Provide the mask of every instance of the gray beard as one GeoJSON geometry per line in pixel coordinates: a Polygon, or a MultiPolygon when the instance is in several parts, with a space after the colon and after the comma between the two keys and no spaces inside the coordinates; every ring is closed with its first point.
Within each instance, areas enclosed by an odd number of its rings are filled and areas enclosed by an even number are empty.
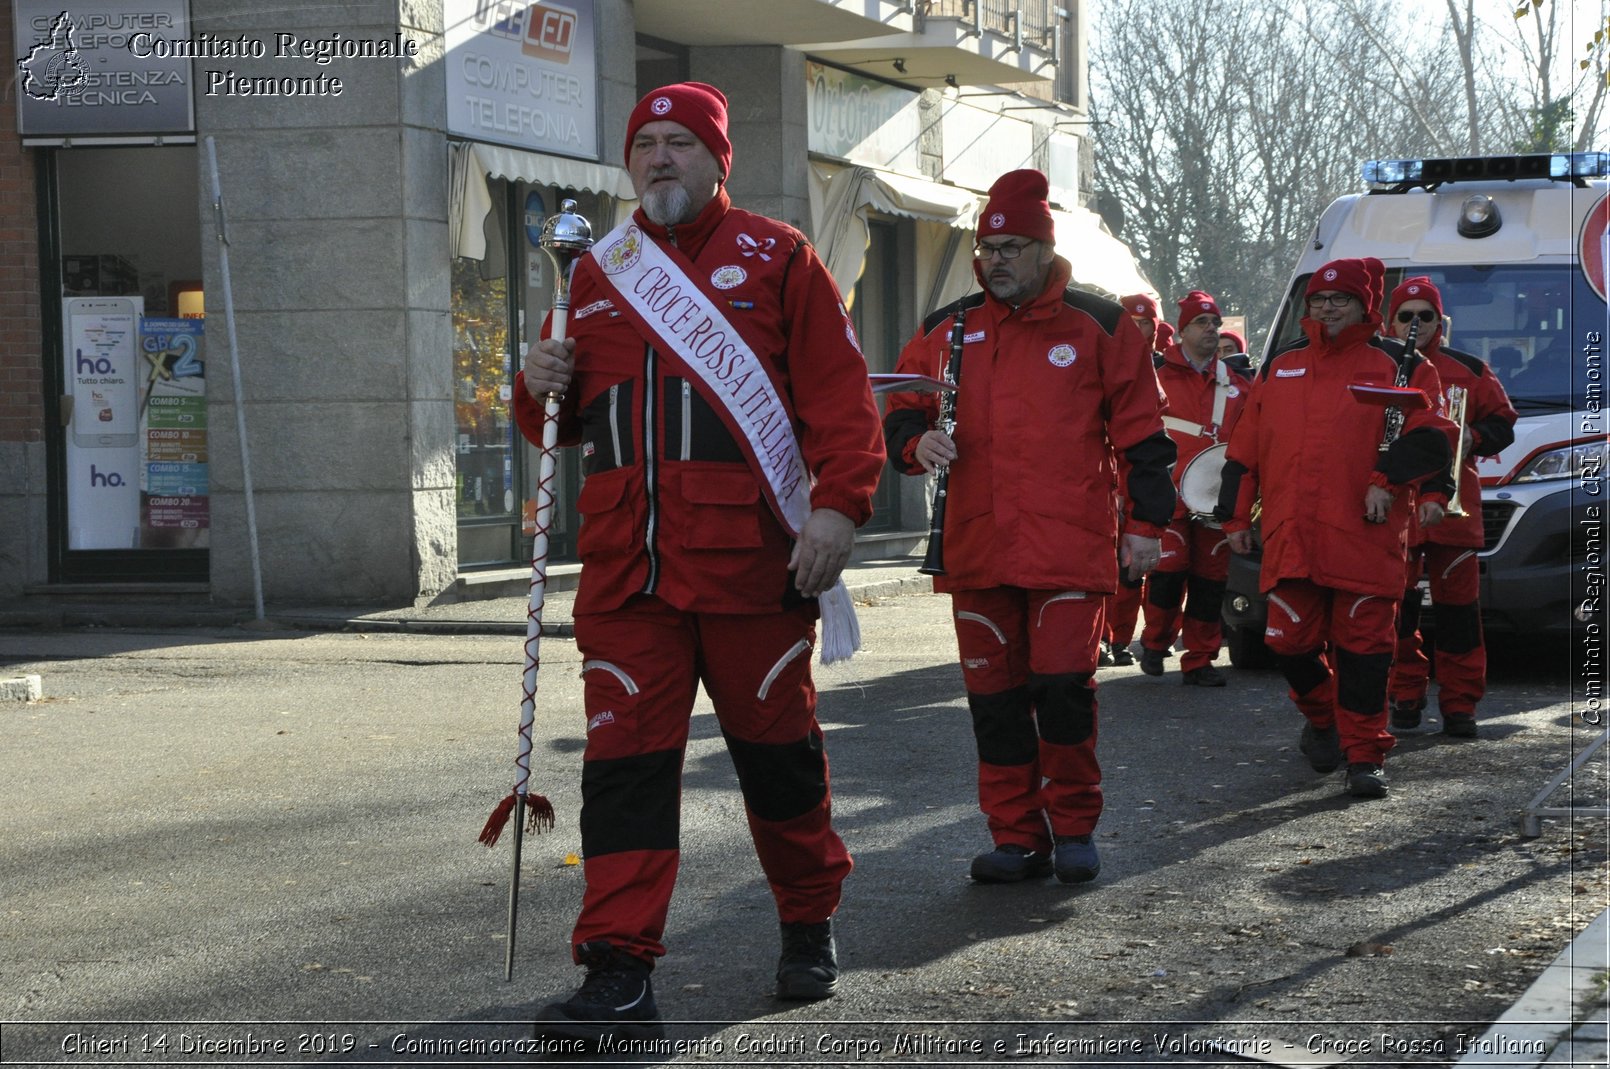
{"type": "Polygon", "coordinates": [[[691,199],[686,189],[680,183],[661,186],[655,186],[645,192],[642,198],[642,205],[645,215],[654,223],[663,227],[670,227],[685,221],[691,206],[691,199]]]}

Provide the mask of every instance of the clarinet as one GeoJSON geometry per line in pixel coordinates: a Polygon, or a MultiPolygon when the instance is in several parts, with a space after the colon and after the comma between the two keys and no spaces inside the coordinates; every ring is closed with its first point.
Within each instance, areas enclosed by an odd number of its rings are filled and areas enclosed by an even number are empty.
{"type": "MultiPolygon", "coordinates": [[[[950,356],[942,379],[954,388],[940,392],[938,428],[948,436],[954,437],[955,426],[956,386],[958,385],[965,334],[965,308],[959,305],[953,318],[950,335],[950,356]]],[[[946,575],[943,560],[943,533],[948,487],[949,463],[936,467],[936,482],[931,512],[932,518],[925,558],[918,573],[929,575],[946,575]]]]}
{"type": "MultiPolygon", "coordinates": [[[[1417,338],[1419,330],[1419,320],[1417,316],[1410,324],[1408,334],[1403,340],[1405,351],[1399,365],[1393,384],[1400,388],[1408,386],[1411,370],[1416,353],[1417,338]]],[[[1378,447],[1378,452],[1385,454],[1399,436],[1405,421],[1405,414],[1399,405],[1389,405],[1384,415],[1385,423],[1382,441],[1378,447]]]]}

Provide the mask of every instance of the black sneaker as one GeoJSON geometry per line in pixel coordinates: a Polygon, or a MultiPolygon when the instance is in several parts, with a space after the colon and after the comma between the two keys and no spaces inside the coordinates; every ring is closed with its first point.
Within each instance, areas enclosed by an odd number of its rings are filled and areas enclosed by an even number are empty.
{"type": "Polygon", "coordinates": [[[1443,733],[1449,736],[1461,738],[1478,738],[1479,734],[1474,714],[1444,713],[1442,717],[1443,721],[1443,733]]]}
{"type": "Polygon", "coordinates": [[[1361,798],[1380,798],[1386,796],[1388,789],[1383,770],[1380,765],[1364,762],[1353,762],[1348,765],[1346,784],[1347,791],[1351,796],[1361,798]]]}
{"type": "Polygon", "coordinates": [[[1098,667],[1109,667],[1115,664],[1114,656],[1110,644],[1103,640],[1099,645],[1098,660],[1098,667]]]}
{"type": "Polygon", "coordinates": [[[976,881],[986,883],[1010,883],[1050,875],[1053,869],[1051,858],[1045,853],[1033,851],[1018,844],[1005,844],[988,853],[977,856],[972,861],[970,875],[976,881]]]}
{"type": "Polygon", "coordinates": [[[1132,666],[1135,662],[1135,657],[1127,646],[1111,646],[1111,653],[1113,666],[1132,666]]]}
{"type": "Polygon", "coordinates": [[[1182,674],[1182,684],[1203,687],[1222,687],[1226,685],[1226,678],[1213,665],[1206,665],[1182,674]]]}
{"type": "Polygon", "coordinates": [[[1145,674],[1153,676],[1161,676],[1164,671],[1163,662],[1166,656],[1164,651],[1155,650],[1142,646],[1139,658],[1141,669],[1145,674]]]}
{"type": "Polygon", "coordinates": [[[831,997],[835,994],[839,976],[832,922],[828,920],[820,923],[781,923],[782,950],[776,976],[776,998],[789,1000],[819,1000],[831,997]]]}
{"type": "Polygon", "coordinates": [[[1101,868],[1098,852],[1089,834],[1077,836],[1056,836],[1053,852],[1054,871],[1058,881],[1065,884],[1088,882],[1096,878],[1101,868]]]}
{"type": "Polygon", "coordinates": [[[655,1003],[650,980],[652,964],[600,940],[580,944],[576,954],[588,971],[583,984],[569,1000],[545,1006],[537,1015],[533,1038],[581,1040],[590,1052],[597,1053],[606,1037],[618,1041],[664,1038],[665,1029],[655,1003]]]}
{"type": "Polygon", "coordinates": [[[1312,723],[1306,723],[1300,737],[1299,748],[1316,772],[1327,773],[1334,771],[1342,764],[1343,758],[1337,731],[1334,726],[1324,729],[1316,729],[1312,723]]]}
{"type": "Polygon", "coordinates": [[[1390,702],[1390,724],[1392,728],[1407,730],[1419,727],[1421,723],[1422,713],[1426,706],[1424,698],[1400,701],[1394,700],[1390,702]]]}

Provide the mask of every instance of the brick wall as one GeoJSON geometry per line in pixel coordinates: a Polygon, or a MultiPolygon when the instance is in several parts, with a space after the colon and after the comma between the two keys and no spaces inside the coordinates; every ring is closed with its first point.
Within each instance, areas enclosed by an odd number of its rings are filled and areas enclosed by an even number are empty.
{"type": "MultiPolygon", "coordinates": [[[[0,101],[0,443],[42,441],[44,425],[43,378],[41,352],[39,251],[33,151],[22,148],[16,127],[15,79],[10,90],[0,101]]],[[[11,18],[0,18],[0,56],[16,56],[11,18]]]]}

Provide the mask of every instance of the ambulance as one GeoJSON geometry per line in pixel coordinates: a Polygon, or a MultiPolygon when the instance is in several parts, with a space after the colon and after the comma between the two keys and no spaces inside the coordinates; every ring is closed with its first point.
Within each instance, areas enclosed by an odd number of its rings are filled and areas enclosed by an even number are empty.
{"type": "MultiPolygon", "coordinates": [[[[1264,351],[1266,356],[1300,337],[1306,286],[1314,270],[1332,259],[1372,256],[1385,262],[1387,294],[1405,277],[1428,275],[1443,295],[1445,344],[1482,358],[1497,375],[1519,415],[1513,446],[1479,462],[1484,532],[1480,561],[1480,598],[1485,629],[1490,633],[1567,634],[1602,619],[1602,606],[1587,587],[1595,571],[1602,575],[1605,489],[1605,377],[1607,224],[1610,220],[1610,152],[1375,161],[1362,166],[1367,192],[1340,197],[1326,209],[1300,255],[1264,351]]],[[[1270,663],[1262,641],[1265,615],[1255,557],[1233,558],[1223,612],[1228,657],[1239,668],[1270,663]]]]}

